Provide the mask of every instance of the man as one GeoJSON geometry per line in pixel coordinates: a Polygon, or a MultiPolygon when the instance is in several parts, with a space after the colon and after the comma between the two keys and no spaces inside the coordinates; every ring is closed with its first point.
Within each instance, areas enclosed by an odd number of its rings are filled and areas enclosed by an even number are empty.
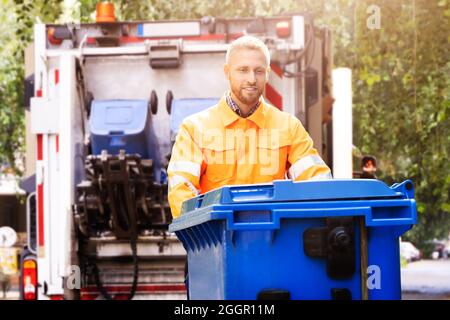
{"type": "Polygon", "coordinates": [[[287,177],[296,181],[315,179],[331,179],[331,171],[313,147],[313,142],[299,120],[290,114],[281,111],[265,102],[262,97],[265,86],[268,80],[270,60],[269,50],[263,42],[254,37],[244,36],[234,41],[227,51],[224,72],[229,82],[230,90],[226,92],[218,104],[202,112],[192,115],[183,121],[176,139],[168,169],[169,181],[169,202],[174,219],[181,214],[182,203],[188,199],[225,185],[263,183],[287,177]]]}
{"type": "Polygon", "coordinates": [[[360,178],[365,179],[377,179],[376,172],[377,169],[376,164],[376,158],[372,156],[364,156],[361,162],[362,170],[362,172],[360,178]]]}

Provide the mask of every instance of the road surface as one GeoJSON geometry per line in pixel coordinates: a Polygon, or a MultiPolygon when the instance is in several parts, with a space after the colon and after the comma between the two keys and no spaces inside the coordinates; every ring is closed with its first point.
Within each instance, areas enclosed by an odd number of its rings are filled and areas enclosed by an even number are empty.
{"type": "Polygon", "coordinates": [[[450,300],[450,259],[442,259],[438,260],[423,260],[410,263],[405,267],[401,269],[402,283],[402,298],[406,300],[415,299],[429,299],[450,300]]]}

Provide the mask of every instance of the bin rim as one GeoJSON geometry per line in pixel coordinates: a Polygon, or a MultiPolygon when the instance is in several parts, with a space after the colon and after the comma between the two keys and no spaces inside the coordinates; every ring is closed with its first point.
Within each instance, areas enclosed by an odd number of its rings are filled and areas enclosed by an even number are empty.
{"type": "MultiPolygon", "coordinates": [[[[233,212],[250,210],[259,211],[269,210],[278,219],[283,218],[316,217],[337,215],[341,216],[348,215],[343,208],[352,212],[350,215],[366,216],[366,225],[378,226],[387,225],[411,225],[417,223],[416,207],[413,195],[412,182],[407,180],[400,184],[396,184],[389,188],[382,181],[374,181],[375,183],[364,183],[351,181],[354,186],[362,185],[383,186],[391,191],[389,192],[378,189],[378,196],[374,193],[347,193],[345,198],[336,197],[339,193],[328,192],[328,196],[333,195],[333,199],[319,198],[311,198],[306,201],[304,197],[302,199],[292,200],[293,193],[290,189],[289,200],[280,201],[281,196],[272,196],[270,202],[266,199],[259,199],[251,201],[241,201],[233,202],[230,195],[230,189],[245,190],[251,188],[267,190],[274,190],[280,185],[280,181],[266,184],[231,186],[225,186],[187,201],[183,205],[183,214],[174,220],[169,226],[169,231],[173,232],[180,230],[212,220],[226,220],[233,223],[233,212]],[[394,216],[390,218],[381,219],[372,217],[372,207],[408,207],[406,216],[394,216]],[[315,211],[320,214],[309,214],[308,211],[315,211]],[[289,212],[293,215],[281,213],[283,211],[289,212]]],[[[313,182],[329,186],[334,184],[334,188],[338,189],[346,185],[338,182],[349,182],[349,180],[334,180],[330,181],[313,182]]],[[[287,180],[281,184],[295,189],[301,184],[287,180]]]]}

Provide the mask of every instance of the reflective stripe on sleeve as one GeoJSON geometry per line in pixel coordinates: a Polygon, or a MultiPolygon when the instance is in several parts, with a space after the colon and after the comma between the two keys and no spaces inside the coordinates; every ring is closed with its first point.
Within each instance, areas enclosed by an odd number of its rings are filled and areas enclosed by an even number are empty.
{"type": "Polygon", "coordinates": [[[326,165],[320,156],[314,155],[310,155],[302,158],[298,160],[290,167],[289,172],[290,177],[294,180],[298,177],[304,172],[308,169],[316,165],[326,165]]]}
{"type": "Polygon", "coordinates": [[[185,183],[194,194],[197,195],[199,194],[199,191],[189,180],[182,176],[177,175],[173,175],[169,180],[168,187],[169,185],[169,191],[173,188],[182,183],[185,183]]]}
{"type": "Polygon", "coordinates": [[[333,179],[331,172],[327,172],[327,173],[317,175],[309,179],[309,181],[312,180],[326,180],[333,179]]]}
{"type": "Polygon", "coordinates": [[[175,172],[182,172],[190,174],[197,177],[200,177],[200,171],[201,165],[197,163],[188,161],[171,161],[168,167],[168,171],[175,172]]]}

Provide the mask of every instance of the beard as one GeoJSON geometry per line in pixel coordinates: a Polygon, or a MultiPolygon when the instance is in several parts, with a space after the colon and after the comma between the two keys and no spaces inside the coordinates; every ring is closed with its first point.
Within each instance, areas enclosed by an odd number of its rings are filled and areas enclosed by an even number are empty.
{"type": "Polygon", "coordinates": [[[245,87],[241,87],[237,89],[232,89],[233,94],[243,103],[250,106],[251,105],[256,105],[258,102],[260,98],[263,93],[263,89],[261,89],[256,86],[247,86],[245,87]],[[253,91],[249,91],[245,88],[254,88],[254,90],[253,91]]]}

